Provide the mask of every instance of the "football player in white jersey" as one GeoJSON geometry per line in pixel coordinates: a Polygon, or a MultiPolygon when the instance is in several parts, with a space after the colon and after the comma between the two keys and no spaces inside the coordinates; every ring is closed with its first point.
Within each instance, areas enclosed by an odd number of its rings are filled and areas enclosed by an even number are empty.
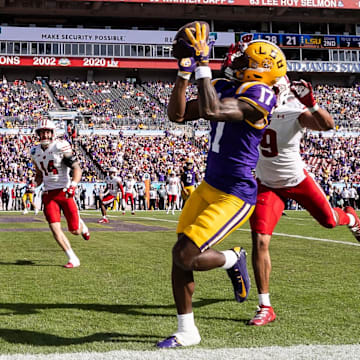
{"type": "Polygon", "coordinates": [[[102,214],[103,218],[98,221],[100,223],[109,223],[106,212],[106,207],[112,207],[115,200],[117,198],[118,192],[121,192],[121,197],[120,202],[124,197],[124,191],[121,179],[120,177],[116,176],[118,171],[114,166],[109,169],[109,176],[107,176],[105,180],[106,184],[106,187],[103,195],[100,199],[100,207],[102,214]]]}
{"type": "MultiPolygon", "coordinates": [[[[134,198],[136,195],[136,191],[135,187],[136,183],[134,179],[132,174],[129,173],[126,178],[124,185],[125,185],[124,189],[125,195],[125,208],[128,203],[129,198],[130,199],[131,205],[131,214],[134,215],[135,213],[135,202],[134,198]]],[[[125,214],[125,209],[124,207],[123,214],[125,214]]]]}
{"type": "Polygon", "coordinates": [[[168,202],[167,214],[168,214],[171,209],[172,215],[176,214],[174,212],[176,205],[177,199],[180,192],[181,187],[179,178],[175,176],[175,172],[171,170],[170,176],[167,182],[167,186],[168,202]]]}
{"type": "Polygon", "coordinates": [[[321,130],[325,131],[334,128],[334,120],[326,110],[319,107],[314,98],[311,84],[303,80],[291,84],[285,75],[274,87],[278,93],[278,101],[270,124],[266,130],[260,145],[260,156],[256,169],[256,175],[258,182],[258,191],[256,207],[250,220],[253,244],[252,260],[259,299],[259,307],[254,318],[249,321],[249,325],[261,326],[275,320],[276,316],[270,302],[269,289],[269,283],[271,268],[269,245],[273,231],[281,216],[285,207],[285,200],[290,199],[295,200],[304,208],[323,226],[327,228],[333,228],[339,225],[347,225],[353,232],[356,238],[360,241],[360,221],[354,209],[348,206],[345,210],[338,208],[332,208],[324,192],[308,173],[305,169],[305,164],[302,160],[299,152],[303,129],[321,130]]]}
{"type": "Polygon", "coordinates": [[[61,209],[66,219],[69,231],[74,235],[81,235],[86,240],[90,240],[90,234],[87,227],[80,217],[77,206],[74,200],[75,191],[78,184],[81,179],[82,173],[79,163],[72,151],[70,144],[64,140],[55,139],[55,124],[51,121],[46,119],[41,121],[36,130],[36,132],[40,139],[40,143],[31,149],[31,157],[36,169],[35,181],[37,186],[43,183],[43,192],[42,199],[44,206],[44,214],[55,239],[67,255],[69,260],[64,268],[74,268],[80,266],[80,261],[72,249],[69,241],[61,228],[61,209]],[[70,178],[70,168],[74,174],[70,178]]]}

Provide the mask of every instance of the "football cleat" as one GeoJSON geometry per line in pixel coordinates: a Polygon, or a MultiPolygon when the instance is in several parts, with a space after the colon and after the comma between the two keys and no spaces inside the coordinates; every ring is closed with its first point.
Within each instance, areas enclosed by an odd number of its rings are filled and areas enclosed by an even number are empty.
{"type": "Polygon", "coordinates": [[[28,210],[26,209],[24,209],[23,214],[25,214],[23,215],[28,214],[28,210]]]}
{"type": "Polygon", "coordinates": [[[350,230],[353,234],[356,239],[356,240],[360,242],[360,220],[356,212],[352,207],[348,206],[344,208],[345,213],[350,214],[355,217],[355,224],[352,226],[348,226],[350,230]]]}
{"type": "Polygon", "coordinates": [[[159,342],[155,345],[159,348],[173,348],[178,347],[191,346],[199,344],[201,340],[201,338],[197,328],[195,328],[194,331],[186,332],[178,332],[159,342]]]}
{"type": "Polygon", "coordinates": [[[131,215],[135,215],[135,211],[133,211],[132,210],[131,215]]]}
{"type": "Polygon", "coordinates": [[[104,219],[101,219],[97,222],[100,223],[109,223],[109,220],[106,218],[102,218],[104,219]]]}
{"type": "Polygon", "coordinates": [[[80,262],[70,262],[70,261],[65,265],[63,266],[68,269],[75,268],[80,266],[80,262]]]}
{"type": "Polygon", "coordinates": [[[260,305],[257,310],[256,313],[255,317],[248,322],[248,325],[261,326],[265,325],[275,320],[276,319],[276,315],[272,307],[270,306],[260,305]]]}
{"type": "Polygon", "coordinates": [[[88,241],[89,239],[90,241],[90,232],[88,231],[86,232],[85,232],[81,234],[84,240],[88,241]]]}
{"type": "Polygon", "coordinates": [[[163,340],[158,342],[156,345],[159,348],[173,348],[183,346],[178,340],[176,336],[171,336],[163,340]]]}
{"type": "Polygon", "coordinates": [[[234,266],[227,270],[228,275],[232,282],[234,290],[235,299],[239,302],[244,302],[247,298],[250,290],[251,284],[250,279],[247,268],[246,261],[246,251],[242,248],[238,247],[234,247],[232,250],[235,252],[238,258],[234,266]]]}

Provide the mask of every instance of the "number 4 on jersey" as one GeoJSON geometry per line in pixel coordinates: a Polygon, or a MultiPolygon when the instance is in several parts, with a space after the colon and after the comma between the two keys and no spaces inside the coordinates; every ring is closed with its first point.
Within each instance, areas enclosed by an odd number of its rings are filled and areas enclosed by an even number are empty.
{"type": "Polygon", "coordinates": [[[50,160],[47,165],[47,169],[45,169],[44,163],[42,161],[40,162],[41,170],[44,172],[45,176],[49,176],[47,175],[52,172],[53,175],[57,175],[58,173],[58,171],[54,165],[54,161],[52,160],[50,160]]]}

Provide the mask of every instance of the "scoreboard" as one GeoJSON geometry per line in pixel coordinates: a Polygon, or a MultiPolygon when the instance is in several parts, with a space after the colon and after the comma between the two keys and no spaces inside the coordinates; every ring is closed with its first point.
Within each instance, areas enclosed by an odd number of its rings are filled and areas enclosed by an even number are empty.
{"type": "Polygon", "coordinates": [[[244,40],[247,41],[251,38],[254,40],[258,39],[262,39],[270,41],[281,47],[288,48],[311,48],[334,49],[360,49],[360,36],[342,35],[315,35],[272,33],[240,33],[238,41],[244,40]]]}

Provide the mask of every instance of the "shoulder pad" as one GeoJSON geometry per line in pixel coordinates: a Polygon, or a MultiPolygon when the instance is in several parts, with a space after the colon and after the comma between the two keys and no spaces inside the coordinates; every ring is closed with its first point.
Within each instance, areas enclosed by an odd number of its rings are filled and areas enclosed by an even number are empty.
{"type": "Polygon", "coordinates": [[[58,148],[61,152],[66,153],[72,152],[72,149],[70,143],[65,140],[61,140],[56,143],[57,150],[58,148]]]}

